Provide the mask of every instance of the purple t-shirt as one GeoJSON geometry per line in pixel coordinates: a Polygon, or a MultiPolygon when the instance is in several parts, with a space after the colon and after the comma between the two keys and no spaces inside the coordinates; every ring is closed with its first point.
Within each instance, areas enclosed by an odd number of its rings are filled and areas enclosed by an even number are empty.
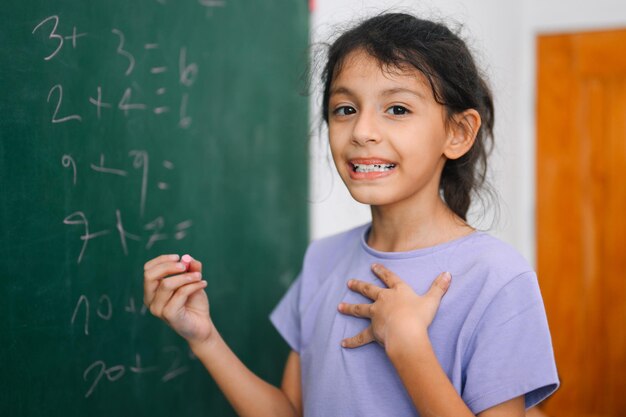
{"type": "Polygon", "coordinates": [[[394,272],[420,294],[424,294],[440,272],[449,271],[452,275],[452,282],[428,331],[434,351],[444,371],[469,408],[476,414],[490,407],[524,394],[528,408],[555,392],[559,384],[545,311],[535,273],[521,256],[507,244],[483,232],[475,232],[465,237],[428,248],[404,252],[379,252],[367,246],[366,239],[370,224],[314,242],[308,248],[301,273],[269,317],[290,347],[300,355],[304,417],[393,416],[419,416],[395,369],[380,345],[373,343],[354,349],[341,348],[340,341],[357,334],[369,325],[369,320],[343,315],[336,310],[339,302],[360,303],[372,301],[346,288],[347,280],[354,278],[385,286],[370,270],[371,263],[380,263],[394,272]]]}

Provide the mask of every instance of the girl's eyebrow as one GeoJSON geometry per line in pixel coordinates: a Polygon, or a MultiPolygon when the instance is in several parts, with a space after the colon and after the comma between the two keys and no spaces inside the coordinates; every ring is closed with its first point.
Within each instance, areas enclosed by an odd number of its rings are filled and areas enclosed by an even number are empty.
{"type": "Polygon", "coordinates": [[[426,98],[420,91],[416,91],[408,88],[400,87],[396,87],[398,88],[394,88],[388,89],[383,91],[381,95],[384,96],[388,96],[393,95],[399,93],[408,93],[415,96],[420,99],[424,100],[426,98]]]}
{"type": "Polygon", "coordinates": [[[341,87],[334,88],[330,90],[330,92],[329,97],[335,95],[340,94],[344,94],[350,96],[354,96],[354,94],[352,91],[345,87],[339,86],[341,87]]]}
{"type": "MultiPolygon", "coordinates": [[[[427,98],[419,91],[418,91],[403,87],[398,87],[385,90],[381,93],[381,96],[389,96],[400,93],[407,93],[413,95],[422,100],[424,100],[427,98]]],[[[354,97],[355,95],[351,90],[343,86],[339,86],[330,90],[329,98],[330,96],[342,94],[354,97]]]]}

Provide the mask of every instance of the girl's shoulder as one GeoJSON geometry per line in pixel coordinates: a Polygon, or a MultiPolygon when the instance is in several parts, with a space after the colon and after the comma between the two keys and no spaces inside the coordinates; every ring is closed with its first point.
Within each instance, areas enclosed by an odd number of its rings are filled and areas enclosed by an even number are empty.
{"type": "Polygon", "coordinates": [[[472,262],[482,266],[496,276],[512,278],[524,274],[534,274],[534,269],[518,250],[508,243],[486,232],[476,231],[468,242],[468,247],[461,256],[467,257],[468,262],[472,262]]]}
{"type": "Polygon", "coordinates": [[[470,237],[470,243],[473,248],[476,249],[479,255],[497,255],[509,261],[522,262],[528,264],[528,263],[525,259],[515,247],[498,237],[497,237],[490,233],[485,231],[474,231],[470,237]]]}
{"type": "Polygon", "coordinates": [[[506,299],[512,302],[508,294],[522,304],[532,301],[533,304],[541,304],[541,299],[537,276],[534,269],[524,257],[513,246],[486,232],[475,232],[465,243],[463,250],[458,250],[453,258],[448,264],[458,291],[471,299],[477,311],[491,304],[497,299],[506,299]]]}

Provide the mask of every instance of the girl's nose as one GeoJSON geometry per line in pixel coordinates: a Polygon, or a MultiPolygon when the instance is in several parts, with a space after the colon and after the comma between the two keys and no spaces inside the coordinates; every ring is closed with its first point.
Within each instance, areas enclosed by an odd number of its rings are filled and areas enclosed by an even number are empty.
{"type": "Polygon", "coordinates": [[[361,111],[363,112],[358,113],[353,130],[352,141],[355,145],[363,146],[369,143],[378,143],[381,139],[379,127],[377,123],[375,115],[371,112],[361,111]]]}

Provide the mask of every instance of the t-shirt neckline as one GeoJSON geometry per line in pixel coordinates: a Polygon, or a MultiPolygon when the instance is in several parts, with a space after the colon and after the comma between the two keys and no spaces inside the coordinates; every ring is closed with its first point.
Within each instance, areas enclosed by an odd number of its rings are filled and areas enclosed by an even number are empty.
{"type": "Polygon", "coordinates": [[[476,230],[469,234],[446,242],[429,247],[399,252],[387,252],[379,251],[371,247],[367,243],[367,238],[371,229],[371,223],[362,226],[360,238],[361,247],[368,253],[376,258],[385,259],[399,259],[414,258],[433,254],[433,253],[445,250],[449,248],[463,244],[470,240],[483,234],[483,232],[476,230]]]}

